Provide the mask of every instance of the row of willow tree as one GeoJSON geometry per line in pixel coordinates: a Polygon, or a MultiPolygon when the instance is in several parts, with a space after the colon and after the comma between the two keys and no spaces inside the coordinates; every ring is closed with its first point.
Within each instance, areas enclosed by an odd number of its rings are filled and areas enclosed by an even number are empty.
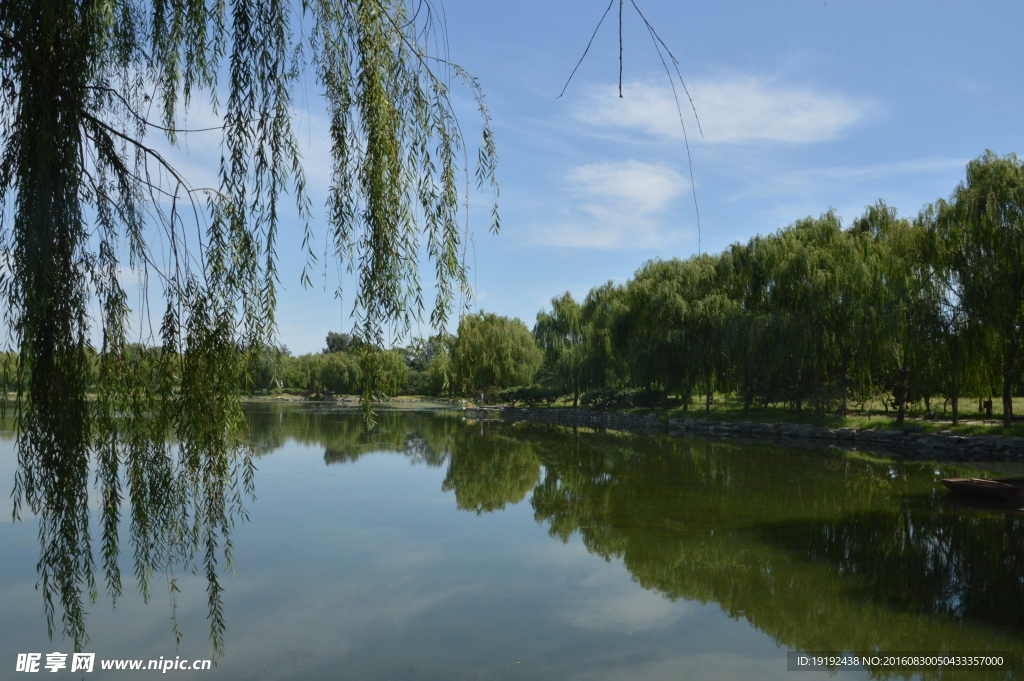
{"type": "Polygon", "coordinates": [[[532,335],[545,358],[539,377],[577,400],[588,391],[639,389],[665,402],[674,397],[687,407],[697,398],[709,408],[715,393],[734,393],[742,399],[745,413],[753,404],[779,404],[847,414],[850,405],[880,400],[904,419],[908,401],[942,399],[951,404],[954,423],[959,419],[959,398],[1002,395],[1004,425],[1011,425],[1013,392],[1021,384],[1024,317],[1024,165],[1013,155],[1001,157],[990,152],[968,164],[966,178],[950,198],[925,207],[914,220],[902,218],[881,200],[845,229],[835,212],[799,221],[773,235],[756,237],[716,255],[647,262],[626,285],[605,284],[592,289],[581,303],[566,292],[539,314],[532,335]]]}
{"type": "MultiPolygon", "coordinates": [[[[476,395],[501,391],[512,400],[569,396],[575,404],[614,404],[616,395],[633,395],[632,403],[692,406],[696,400],[709,410],[716,393],[732,393],[741,399],[745,413],[752,405],[786,404],[798,412],[806,408],[846,415],[851,406],[880,401],[902,421],[909,402],[943,399],[958,422],[960,398],[1002,395],[1004,425],[1012,424],[1012,398],[1024,375],[1024,165],[1013,155],[1001,157],[990,152],[968,164],[966,178],[949,198],[927,206],[913,219],[902,218],[881,200],[845,229],[834,211],[800,220],[770,236],[759,236],[717,254],[648,262],[624,285],[609,283],[593,288],[581,302],[566,293],[553,299],[550,310],[542,310],[531,333],[521,321],[482,312],[462,317],[456,336],[418,339],[406,348],[373,351],[389,393],[476,395]]],[[[330,334],[323,354],[268,361],[261,377],[250,376],[249,386],[269,384],[311,390],[358,393],[368,350],[341,334],[330,334]]]]}

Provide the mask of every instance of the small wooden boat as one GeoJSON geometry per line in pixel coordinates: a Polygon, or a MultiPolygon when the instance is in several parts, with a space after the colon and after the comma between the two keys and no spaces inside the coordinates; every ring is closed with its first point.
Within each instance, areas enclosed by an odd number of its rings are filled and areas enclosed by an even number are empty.
{"type": "Polygon", "coordinates": [[[1008,501],[1024,502],[1024,478],[998,478],[994,479],[976,478],[952,478],[940,480],[951,492],[1008,501]]]}

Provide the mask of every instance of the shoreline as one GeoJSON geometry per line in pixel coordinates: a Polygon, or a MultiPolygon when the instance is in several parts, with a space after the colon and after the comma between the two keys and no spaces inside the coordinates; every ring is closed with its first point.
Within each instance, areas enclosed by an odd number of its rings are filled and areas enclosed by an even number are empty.
{"type": "Polygon", "coordinates": [[[577,408],[466,407],[462,414],[506,421],[641,432],[681,437],[762,440],[791,445],[798,444],[829,446],[842,445],[847,448],[890,454],[901,458],[969,462],[1024,462],[1024,437],[958,434],[947,431],[921,432],[913,425],[906,425],[902,431],[879,429],[831,428],[806,424],[714,421],[701,419],[670,419],[666,422],[660,421],[656,415],[621,412],[600,412],[577,408]]]}
{"type": "MultiPolygon", "coordinates": [[[[1024,462],[1024,436],[963,434],[944,430],[923,433],[917,425],[907,424],[901,430],[821,426],[786,422],[733,421],[671,418],[662,422],[655,413],[643,414],[632,412],[596,411],[583,408],[552,407],[470,406],[466,400],[407,398],[375,403],[375,409],[436,409],[461,411],[464,418],[634,432],[684,437],[746,440],[826,449],[833,448],[877,453],[904,459],[955,462],[1024,462]]],[[[325,399],[309,399],[301,395],[247,396],[242,401],[299,403],[313,405],[332,405],[344,408],[360,408],[360,399],[354,396],[342,396],[325,399]]]]}
{"type": "MultiPolygon", "coordinates": [[[[360,397],[348,395],[322,398],[311,398],[301,395],[283,395],[273,395],[243,396],[241,402],[294,403],[317,405],[333,405],[349,408],[359,408],[363,405],[360,397]]],[[[439,398],[434,399],[420,398],[393,398],[386,401],[377,401],[373,403],[375,408],[444,409],[463,409],[468,402],[464,400],[439,398]]]]}

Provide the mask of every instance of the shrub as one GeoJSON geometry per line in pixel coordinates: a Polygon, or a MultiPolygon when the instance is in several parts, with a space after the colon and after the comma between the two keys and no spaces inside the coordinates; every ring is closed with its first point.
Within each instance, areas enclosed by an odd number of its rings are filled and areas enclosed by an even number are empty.
{"type": "Polygon", "coordinates": [[[508,388],[497,393],[498,399],[515,406],[516,402],[524,402],[532,407],[542,402],[550,406],[565,394],[562,389],[550,387],[546,387],[534,384],[527,386],[519,386],[508,388]]]}
{"type": "Polygon", "coordinates": [[[589,391],[582,396],[580,401],[583,406],[592,407],[597,409],[652,408],[658,406],[662,399],[662,394],[655,390],[632,388],[603,388],[589,391]]]}

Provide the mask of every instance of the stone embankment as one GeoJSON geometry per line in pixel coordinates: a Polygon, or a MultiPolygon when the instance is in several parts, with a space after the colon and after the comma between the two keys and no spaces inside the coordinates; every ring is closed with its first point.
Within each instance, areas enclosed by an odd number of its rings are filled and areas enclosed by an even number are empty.
{"type": "Polygon", "coordinates": [[[594,411],[583,409],[538,409],[505,407],[501,408],[465,409],[467,416],[557,425],[654,433],[662,432],[674,436],[709,438],[734,438],[750,440],[764,440],[793,444],[828,446],[886,452],[918,459],[939,459],[967,461],[1024,461],[1024,437],[958,435],[948,431],[921,433],[917,426],[906,425],[902,431],[843,428],[835,429],[819,426],[783,423],[730,422],[695,419],[670,419],[667,423],[660,421],[653,415],[594,411]]]}

